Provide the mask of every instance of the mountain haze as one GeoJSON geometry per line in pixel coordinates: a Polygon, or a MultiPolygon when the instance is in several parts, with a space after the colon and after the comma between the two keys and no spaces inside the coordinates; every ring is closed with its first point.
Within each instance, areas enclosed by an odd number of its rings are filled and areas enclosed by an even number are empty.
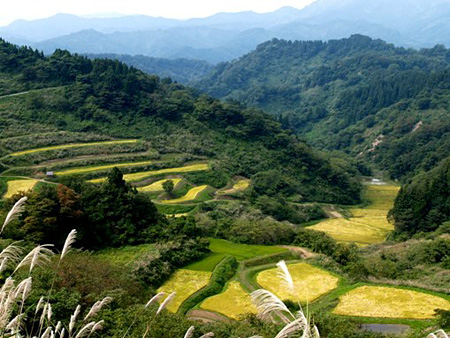
{"type": "Polygon", "coordinates": [[[236,58],[253,49],[260,43],[273,38],[296,40],[324,40],[345,38],[353,34],[361,34],[381,39],[400,46],[420,48],[442,44],[450,46],[450,22],[448,18],[450,14],[450,0],[401,0],[393,2],[385,0],[375,1],[353,0],[318,0],[301,10],[286,7],[271,13],[260,14],[252,12],[230,13],[221,13],[205,18],[185,20],[179,20],[140,16],[127,16],[116,18],[83,18],[67,14],[59,14],[50,18],[27,22],[20,20],[0,29],[0,36],[18,44],[27,43],[49,54],[59,47],[78,53],[111,53],[135,55],[140,54],[148,56],[164,58],[189,58],[206,60],[215,63],[236,58]]]}

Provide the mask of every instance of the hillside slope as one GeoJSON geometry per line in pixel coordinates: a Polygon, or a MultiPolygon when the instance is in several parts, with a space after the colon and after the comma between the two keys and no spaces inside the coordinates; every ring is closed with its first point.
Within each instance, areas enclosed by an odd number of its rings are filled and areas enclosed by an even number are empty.
{"type": "MultiPolygon", "coordinates": [[[[5,95],[2,99],[1,116],[3,141],[0,146],[0,155],[4,156],[14,151],[14,145],[35,134],[63,131],[100,134],[108,137],[123,138],[140,138],[150,144],[153,149],[161,154],[170,153],[184,153],[216,159],[215,172],[248,177],[271,170],[278,178],[277,183],[286,185],[283,190],[274,189],[272,195],[287,197],[291,195],[301,196],[302,200],[342,203],[353,203],[359,200],[359,185],[353,176],[355,172],[348,173],[343,170],[342,162],[331,162],[285,131],[274,119],[257,109],[245,109],[236,104],[223,103],[208,96],[198,96],[191,89],[150,76],[117,61],[105,60],[91,60],[58,50],[49,58],[26,47],[18,48],[1,40],[0,45],[0,98],[5,95]]],[[[27,147],[36,147],[32,140],[27,147]]],[[[48,142],[56,141],[48,136],[48,142]]],[[[47,145],[44,138],[41,147],[47,145]]]]}
{"type": "Polygon", "coordinates": [[[259,107],[279,117],[284,127],[293,129],[314,145],[322,148],[343,150],[356,157],[367,157],[380,164],[381,168],[388,170],[393,178],[409,177],[422,170],[429,170],[441,160],[450,155],[450,123],[449,117],[450,77],[450,51],[441,46],[417,51],[397,48],[380,40],[375,40],[355,34],[352,38],[325,42],[295,42],[275,39],[262,44],[254,51],[234,61],[217,65],[210,75],[193,85],[217,97],[241,101],[251,106],[259,107]]]}

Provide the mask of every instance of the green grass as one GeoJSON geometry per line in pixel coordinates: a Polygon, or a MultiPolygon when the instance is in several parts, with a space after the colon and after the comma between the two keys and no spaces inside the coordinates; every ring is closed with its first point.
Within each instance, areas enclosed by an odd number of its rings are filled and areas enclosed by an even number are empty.
{"type": "Polygon", "coordinates": [[[119,248],[109,248],[99,251],[94,255],[99,259],[107,261],[111,263],[124,266],[130,264],[144,256],[148,253],[155,251],[155,244],[141,244],[143,245],[131,246],[126,246],[119,248]]]}
{"type": "Polygon", "coordinates": [[[220,253],[225,255],[227,254],[235,257],[239,261],[240,261],[260,256],[283,252],[287,251],[287,249],[279,247],[273,246],[251,245],[234,243],[226,240],[220,239],[216,239],[210,238],[210,244],[209,249],[214,253],[220,253]]]}
{"type": "Polygon", "coordinates": [[[119,168],[126,167],[145,166],[150,165],[156,163],[156,161],[143,161],[141,162],[137,162],[119,163],[97,166],[90,166],[74,168],[66,170],[53,172],[55,175],[62,176],[66,175],[79,174],[95,171],[99,171],[111,169],[115,167],[119,168]]]}
{"type": "Polygon", "coordinates": [[[240,261],[260,256],[268,255],[287,251],[287,249],[279,247],[273,246],[249,245],[243,244],[239,244],[220,239],[209,238],[210,243],[209,248],[212,253],[203,259],[185,267],[185,269],[197,271],[212,271],[219,262],[227,255],[233,256],[239,261],[240,261]]]}
{"type": "Polygon", "coordinates": [[[179,214],[188,213],[194,210],[197,206],[198,205],[168,205],[155,203],[156,208],[157,208],[160,213],[170,215],[175,214],[179,214]]]}
{"type": "Polygon", "coordinates": [[[99,142],[81,143],[77,143],[69,144],[54,146],[40,148],[27,150],[18,152],[15,152],[8,155],[13,157],[40,152],[55,150],[74,148],[89,147],[93,146],[106,145],[121,144],[136,143],[139,141],[135,139],[132,140],[125,140],[107,141],[99,142]]]}
{"type": "Polygon", "coordinates": [[[205,258],[197,262],[191,264],[185,267],[183,268],[187,270],[200,271],[213,271],[216,266],[226,255],[227,254],[221,253],[213,253],[211,254],[205,258]]]}

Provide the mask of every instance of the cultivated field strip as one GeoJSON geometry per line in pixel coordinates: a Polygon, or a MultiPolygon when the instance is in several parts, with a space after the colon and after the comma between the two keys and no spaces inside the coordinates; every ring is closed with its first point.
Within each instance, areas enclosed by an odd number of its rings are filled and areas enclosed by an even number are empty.
{"type": "Polygon", "coordinates": [[[334,314],[349,316],[391,318],[420,319],[432,319],[435,315],[434,309],[450,310],[450,301],[427,293],[391,287],[375,286],[361,286],[346,293],[339,298],[339,303],[333,311],[334,314]]]}
{"type": "Polygon", "coordinates": [[[389,232],[393,230],[393,225],[388,222],[387,217],[388,212],[392,207],[399,188],[396,186],[386,186],[368,186],[364,193],[364,198],[369,201],[370,205],[359,208],[350,208],[349,210],[353,216],[347,219],[343,218],[334,218],[325,220],[309,228],[314,230],[323,231],[338,241],[342,242],[353,243],[362,246],[379,243],[384,241],[389,232]]]}
{"type": "Polygon", "coordinates": [[[190,189],[185,195],[179,198],[170,200],[164,200],[160,201],[161,203],[166,204],[176,204],[194,201],[198,196],[200,194],[208,188],[208,185],[204,185],[196,187],[190,189]]]}
{"type": "Polygon", "coordinates": [[[77,148],[97,146],[111,145],[120,144],[127,144],[136,143],[139,141],[135,139],[128,140],[124,140],[106,141],[97,142],[81,143],[76,143],[59,145],[33,149],[15,152],[8,155],[15,157],[35,153],[48,151],[64,149],[77,148]]]}
{"type": "Polygon", "coordinates": [[[250,296],[243,288],[239,282],[235,281],[232,281],[227,284],[226,290],[222,293],[208,298],[201,303],[200,307],[203,309],[217,312],[233,319],[239,319],[240,316],[250,313],[256,314],[257,310],[251,301],[250,296]]]}
{"type": "Polygon", "coordinates": [[[191,270],[179,269],[156,291],[161,292],[165,292],[169,294],[173,292],[177,292],[175,298],[168,304],[167,309],[172,312],[176,312],[183,302],[193,294],[204,287],[208,284],[211,277],[212,272],[202,271],[195,271],[191,270]]]}
{"type": "Polygon", "coordinates": [[[136,162],[118,163],[106,165],[96,166],[91,166],[74,168],[66,170],[59,171],[55,171],[54,174],[60,176],[86,173],[111,169],[115,167],[119,168],[128,167],[144,166],[154,164],[159,162],[157,161],[144,161],[142,162],[136,162]]]}
{"type": "Polygon", "coordinates": [[[137,190],[141,192],[156,192],[163,191],[163,184],[168,181],[170,180],[173,182],[174,186],[175,189],[177,186],[182,180],[181,178],[171,178],[169,179],[165,179],[154,182],[151,184],[146,186],[138,187],[137,190]]]}
{"type": "Polygon", "coordinates": [[[289,290],[279,277],[279,269],[275,268],[261,271],[257,274],[256,279],[257,283],[263,288],[273,293],[283,300],[289,299],[295,302],[300,302],[302,303],[311,302],[334,289],[338,287],[339,279],[328,272],[308,264],[304,263],[288,264],[288,268],[293,280],[294,284],[293,290],[289,290]]]}
{"type": "Polygon", "coordinates": [[[36,184],[39,181],[32,179],[24,179],[22,180],[11,180],[7,182],[7,190],[3,198],[10,198],[14,195],[22,191],[27,191],[33,189],[36,184]]]}
{"type": "MultiPolygon", "coordinates": [[[[202,163],[200,164],[195,164],[182,167],[169,168],[157,170],[148,171],[135,173],[131,174],[126,174],[122,178],[128,182],[136,182],[141,181],[150,177],[159,175],[168,174],[184,173],[188,172],[203,171],[211,169],[208,163],[202,163]]],[[[106,176],[102,178],[95,179],[88,181],[94,183],[100,183],[106,180],[106,176]]]]}

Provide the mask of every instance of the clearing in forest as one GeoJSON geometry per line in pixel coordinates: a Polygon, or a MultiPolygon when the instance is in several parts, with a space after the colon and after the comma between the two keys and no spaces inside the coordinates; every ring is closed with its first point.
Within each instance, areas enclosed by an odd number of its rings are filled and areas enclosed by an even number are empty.
{"type": "Polygon", "coordinates": [[[343,218],[335,218],[325,220],[309,228],[314,230],[323,231],[338,241],[342,242],[353,243],[361,246],[383,242],[389,232],[393,230],[393,225],[388,222],[387,217],[388,212],[392,207],[399,188],[396,186],[369,186],[365,189],[364,198],[371,203],[367,206],[359,208],[350,208],[349,210],[353,216],[347,219],[343,218]]]}
{"type": "Polygon", "coordinates": [[[12,180],[7,182],[7,190],[3,198],[10,198],[14,195],[22,191],[27,191],[33,189],[36,184],[39,181],[32,179],[24,179],[22,180],[12,180]]]}
{"type": "Polygon", "coordinates": [[[172,178],[170,179],[165,179],[154,182],[151,184],[146,186],[138,187],[137,190],[141,192],[157,192],[162,191],[164,190],[163,185],[166,182],[170,180],[173,182],[174,186],[175,189],[179,183],[180,183],[182,179],[178,178],[172,178]]]}
{"type": "Polygon", "coordinates": [[[56,150],[72,148],[88,147],[97,146],[109,145],[118,144],[122,144],[137,143],[139,140],[134,139],[130,140],[126,140],[106,141],[99,142],[81,143],[77,143],[61,145],[45,147],[41,148],[26,150],[9,154],[9,156],[19,156],[33,153],[40,152],[56,150]]]}
{"type": "Polygon", "coordinates": [[[279,268],[264,270],[257,274],[256,279],[257,283],[263,288],[273,293],[281,299],[284,300],[290,300],[303,303],[312,301],[334,289],[338,286],[339,278],[338,278],[327,272],[318,268],[305,263],[288,264],[288,269],[292,277],[294,284],[294,288],[291,292],[279,276],[279,268]]]}
{"type": "Polygon", "coordinates": [[[209,282],[211,276],[211,272],[201,271],[196,271],[183,269],[179,269],[156,291],[160,292],[164,292],[168,294],[168,295],[173,292],[176,292],[174,299],[168,304],[167,309],[172,312],[177,312],[181,304],[190,296],[194,293],[206,286],[209,282]]]}
{"type": "MultiPolygon", "coordinates": [[[[169,168],[157,170],[127,174],[123,175],[123,179],[129,182],[135,182],[143,180],[150,177],[160,175],[166,174],[183,173],[188,172],[203,171],[211,169],[210,168],[208,163],[203,163],[199,164],[195,164],[182,167],[169,168]]],[[[101,183],[107,179],[104,177],[102,178],[95,179],[88,181],[94,183],[101,183]]]]}
{"type": "Polygon", "coordinates": [[[242,287],[240,283],[236,281],[232,281],[227,284],[226,290],[222,293],[208,298],[199,306],[203,309],[220,313],[232,319],[239,319],[239,317],[248,313],[257,313],[256,307],[252,304],[250,296],[242,287]]]}
{"type": "Polygon", "coordinates": [[[208,185],[201,185],[203,186],[198,186],[190,189],[185,195],[179,198],[168,200],[164,200],[160,201],[161,203],[168,204],[176,204],[194,201],[198,196],[200,194],[208,188],[208,185]]]}
{"type": "Polygon", "coordinates": [[[332,313],[339,315],[365,317],[395,318],[416,319],[432,319],[435,315],[434,309],[439,309],[450,310],[450,301],[440,297],[421,292],[390,287],[368,286],[362,286],[348,292],[339,298],[339,303],[332,313]]]}
{"type": "Polygon", "coordinates": [[[66,170],[58,171],[54,172],[54,174],[59,176],[84,173],[96,171],[100,171],[114,168],[115,167],[119,168],[124,167],[128,167],[141,166],[150,165],[155,163],[155,161],[145,161],[141,162],[136,162],[120,163],[112,164],[97,166],[91,166],[74,168],[66,170]]]}

